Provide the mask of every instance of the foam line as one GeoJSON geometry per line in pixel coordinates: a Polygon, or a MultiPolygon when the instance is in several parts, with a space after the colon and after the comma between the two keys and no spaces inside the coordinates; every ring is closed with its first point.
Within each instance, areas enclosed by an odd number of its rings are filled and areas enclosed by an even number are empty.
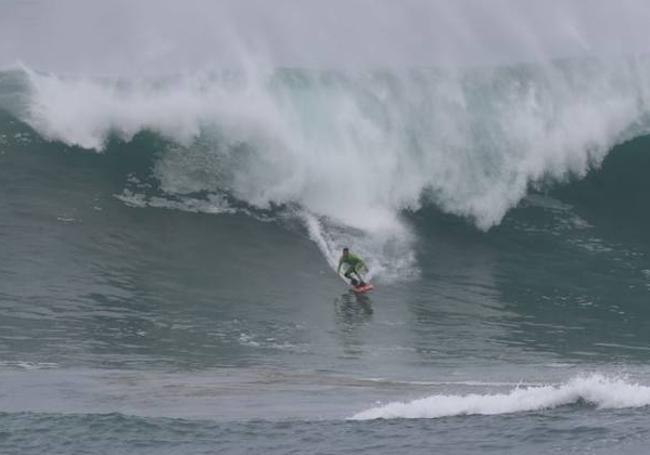
{"type": "Polygon", "coordinates": [[[499,394],[436,395],[408,402],[394,402],[354,414],[350,419],[357,420],[407,418],[437,418],[464,415],[494,415],[536,411],[584,402],[588,403],[601,409],[642,407],[650,405],[650,387],[629,382],[620,378],[612,378],[598,374],[577,377],[559,385],[534,386],[514,389],[507,393],[499,394]]]}

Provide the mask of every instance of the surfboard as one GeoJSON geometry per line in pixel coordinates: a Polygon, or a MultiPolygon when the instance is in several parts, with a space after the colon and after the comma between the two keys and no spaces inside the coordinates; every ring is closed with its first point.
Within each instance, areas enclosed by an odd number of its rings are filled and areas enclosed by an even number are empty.
{"type": "Polygon", "coordinates": [[[363,294],[368,292],[374,289],[374,285],[370,283],[366,283],[365,285],[361,286],[355,286],[351,287],[352,291],[359,294],[363,294]]]}

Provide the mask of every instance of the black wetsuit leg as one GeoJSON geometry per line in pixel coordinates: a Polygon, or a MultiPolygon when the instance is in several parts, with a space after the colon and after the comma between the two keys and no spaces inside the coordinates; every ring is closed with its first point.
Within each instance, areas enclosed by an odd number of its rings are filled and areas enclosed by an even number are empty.
{"type": "Polygon", "coordinates": [[[366,284],[357,270],[356,271],[357,267],[349,267],[349,268],[344,275],[346,277],[350,280],[352,285],[356,287],[357,286],[362,286],[366,284]],[[357,279],[353,277],[353,274],[356,275],[357,279]]]}
{"type": "Polygon", "coordinates": [[[353,277],[353,274],[356,273],[354,269],[351,267],[345,272],[344,276],[348,279],[349,279],[351,284],[354,286],[358,286],[359,283],[358,280],[353,277]]]}

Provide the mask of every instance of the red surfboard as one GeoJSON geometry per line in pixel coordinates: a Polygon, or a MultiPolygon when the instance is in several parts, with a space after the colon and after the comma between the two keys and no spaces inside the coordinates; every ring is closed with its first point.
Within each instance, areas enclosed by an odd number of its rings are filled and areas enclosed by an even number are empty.
{"type": "Polygon", "coordinates": [[[361,294],[366,293],[374,289],[374,286],[370,283],[366,283],[366,284],[359,286],[355,286],[351,288],[352,291],[356,293],[360,293],[361,294]]]}

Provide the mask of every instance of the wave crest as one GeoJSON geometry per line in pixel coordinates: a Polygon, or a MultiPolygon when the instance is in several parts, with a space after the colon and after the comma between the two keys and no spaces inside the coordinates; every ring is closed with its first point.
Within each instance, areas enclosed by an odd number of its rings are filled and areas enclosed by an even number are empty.
{"type": "Polygon", "coordinates": [[[641,407],[650,405],[650,387],[628,382],[620,378],[611,378],[598,374],[587,376],[577,377],[561,385],[534,386],[514,389],[508,393],[499,394],[437,395],[405,403],[397,402],[370,409],[354,415],[349,419],[356,420],[407,418],[437,418],[464,415],[493,415],[535,411],[584,402],[600,408],[620,408],[641,407]]]}
{"type": "Polygon", "coordinates": [[[27,108],[18,115],[46,138],[89,149],[102,150],[113,135],[129,142],[141,130],[155,131],[179,145],[162,152],[154,171],[166,192],[226,191],[250,205],[263,208],[273,204],[298,204],[308,211],[363,230],[385,230],[396,224],[401,210],[416,210],[424,203],[434,203],[444,211],[472,219],[479,228],[486,229],[499,223],[503,216],[525,196],[530,186],[585,175],[590,168],[598,166],[613,145],[650,131],[648,117],[650,90],[650,61],[641,59],[582,60],[535,65],[454,69],[447,68],[362,71],[327,71],[259,68],[240,72],[205,73],[154,79],[121,80],[63,77],[23,69],[29,88],[27,108]]]}

